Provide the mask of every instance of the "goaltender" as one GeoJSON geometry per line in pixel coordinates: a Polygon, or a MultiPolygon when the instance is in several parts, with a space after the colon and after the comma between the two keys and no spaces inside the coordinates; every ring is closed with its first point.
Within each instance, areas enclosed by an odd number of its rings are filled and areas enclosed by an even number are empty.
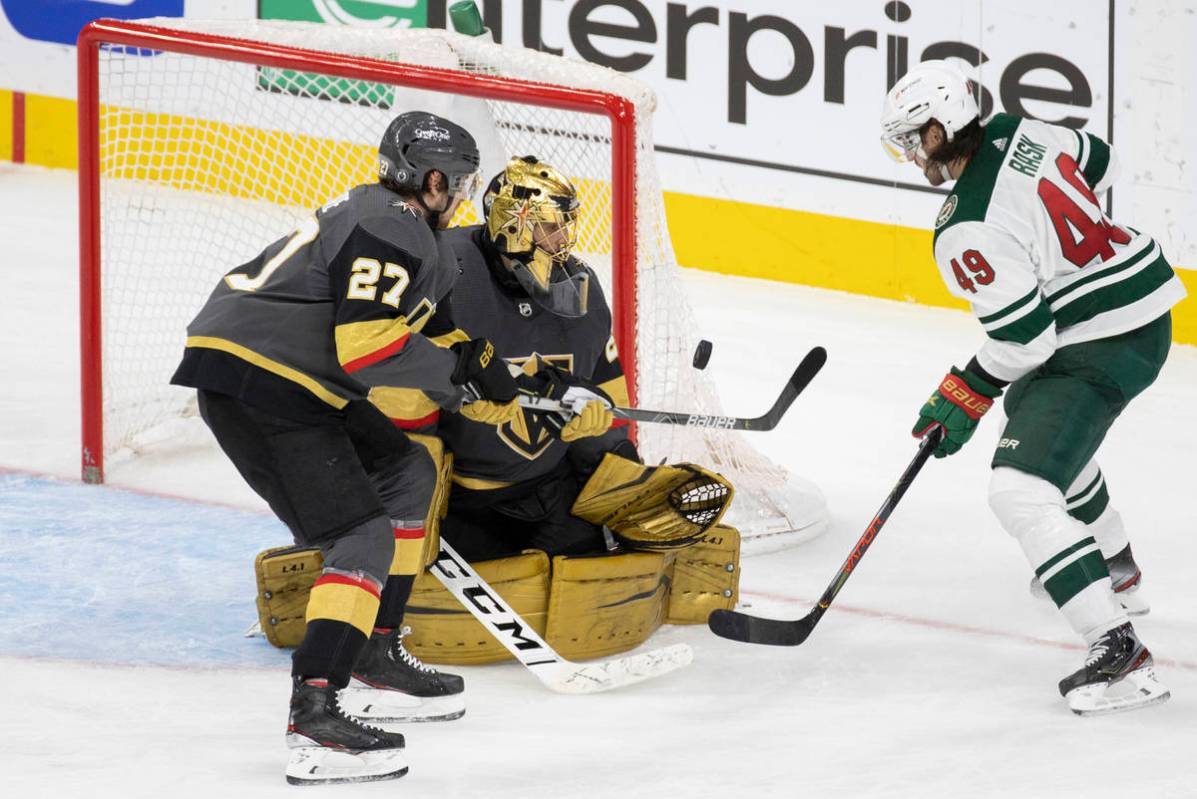
{"type": "MultiPolygon", "coordinates": [[[[518,375],[524,392],[563,401],[579,412],[562,416],[525,411],[498,426],[442,412],[417,390],[375,390],[370,397],[400,428],[434,430],[452,456],[452,484],[439,532],[464,559],[482,563],[478,570],[502,591],[505,582],[518,580],[531,593],[548,594],[548,638],[568,656],[598,656],[630,648],[646,638],[663,621],[704,621],[710,610],[734,603],[738,533],[719,523],[733,490],[723,478],[691,463],[644,467],[626,428],[612,425],[611,405],[627,405],[626,383],[611,327],[612,316],[596,274],[574,255],[581,209],[575,185],[555,167],[527,156],[514,158],[490,181],[483,198],[484,224],[448,229],[443,237],[458,255],[460,274],[453,290],[451,310],[442,303],[432,324],[455,328],[457,340],[486,336],[518,375]]],[[[457,653],[449,662],[478,662],[503,653],[487,641],[472,651],[469,641],[449,640],[425,609],[413,621],[412,645],[426,657],[457,653]]],[[[413,597],[413,604],[440,603],[432,593],[413,597]]],[[[444,611],[460,616],[460,609],[444,594],[444,611]]]]}

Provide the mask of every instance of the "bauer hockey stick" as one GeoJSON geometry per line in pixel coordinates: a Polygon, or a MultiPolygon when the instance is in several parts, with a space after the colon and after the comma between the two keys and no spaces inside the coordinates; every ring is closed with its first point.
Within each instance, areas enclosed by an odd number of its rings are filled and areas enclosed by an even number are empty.
{"type": "Polygon", "coordinates": [[[916,454],[864,532],[817,604],[805,617],[794,620],[785,620],[761,618],[731,610],[715,609],[708,618],[708,625],[712,632],[724,638],[751,643],[784,646],[798,646],[806,640],[843,586],[941,439],[943,430],[937,427],[924,438],[916,454]]]}
{"type": "Polygon", "coordinates": [[[471,614],[518,660],[551,690],[566,694],[589,694],[615,689],[659,676],[688,665],[693,660],[693,652],[687,644],[680,644],[611,660],[592,663],[576,663],[563,658],[518,615],[493,588],[482,579],[467,562],[456,553],[448,543],[441,539],[439,555],[429,569],[471,614]]]}
{"type": "MultiPolygon", "coordinates": [[[[769,431],[776,427],[793,402],[826,363],[827,353],[823,347],[815,347],[803,358],[769,410],[758,417],[736,417],[680,412],[652,410],[642,408],[612,407],[612,413],[617,418],[640,422],[720,429],[754,431],[769,431]]],[[[533,411],[573,415],[582,408],[555,400],[521,394],[519,400],[520,406],[533,411]]]]}

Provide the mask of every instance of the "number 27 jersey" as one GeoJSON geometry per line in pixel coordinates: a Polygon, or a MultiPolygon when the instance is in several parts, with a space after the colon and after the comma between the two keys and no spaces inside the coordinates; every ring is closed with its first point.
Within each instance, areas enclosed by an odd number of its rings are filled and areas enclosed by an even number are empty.
{"type": "Polygon", "coordinates": [[[1114,336],[1135,329],[1163,315],[1185,296],[1185,289],[1152,237],[1108,219],[1096,198],[1110,186],[1116,173],[1113,151],[1103,140],[1084,132],[998,113],[985,127],[984,140],[943,205],[936,221],[934,248],[936,262],[951,293],[969,302],[988,336],[976,358],[983,369],[1001,380],[1014,381],[1047,360],[1058,347],[1114,336]]]}

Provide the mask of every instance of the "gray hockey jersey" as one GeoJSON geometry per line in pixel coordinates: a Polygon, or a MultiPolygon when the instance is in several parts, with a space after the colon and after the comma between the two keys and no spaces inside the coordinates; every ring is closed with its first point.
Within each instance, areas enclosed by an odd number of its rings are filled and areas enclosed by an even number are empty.
{"type": "Polygon", "coordinates": [[[416,211],[399,196],[375,183],[356,187],[315,212],[291,234],[269,245],[259,256],[225,275],[189,327],[184,357],[171,382],[228,394],[287,418],[306,419],[338,412],[349,400],[364,399],[374,386],[416,386],[447,407],[457,407],[462,392],[448,381],[457,360],[454,355],[419,334],[457,278],[456,258],[416,211]]]}

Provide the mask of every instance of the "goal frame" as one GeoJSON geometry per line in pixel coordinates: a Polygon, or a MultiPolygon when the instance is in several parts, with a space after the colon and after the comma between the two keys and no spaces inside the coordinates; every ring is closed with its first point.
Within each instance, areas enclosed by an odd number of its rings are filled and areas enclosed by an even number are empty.
{"type": "Polygon", "coordinates": [[[517,102],[607,117],[611,126],[611,221],[613,330],[628,383],[629,401],[635,406],[637,382],[636,316],[637,310],[636,106],[630,99],[606,92],[343,55],[235,38],[190,32],[127,21],[94,20],[82,29],[77,40],[79,252],[81,407],[81,472],[84,482],[101,483],[104,479],[104,438],[100,194],[100,119],[99,52],[103,44],[179,53],[433,91],[442,91],[480,99],[517,102]]]}

